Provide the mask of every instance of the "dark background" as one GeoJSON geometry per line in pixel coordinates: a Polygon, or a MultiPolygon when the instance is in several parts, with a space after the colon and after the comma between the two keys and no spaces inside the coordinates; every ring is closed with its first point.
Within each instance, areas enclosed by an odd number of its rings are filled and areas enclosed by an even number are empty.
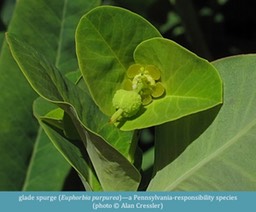
{"type": "MultiPolygon", "coordinates": [[[[124,7],[141,15],[153,24],[161,32],[164,37],[171,39],[182,45],[200,56],[212,61],[224,57],[239,54],[250,53],[254,53],[256,49],[256,1],[252,0],[175,0],[103,0],[103,4],[109,4],[124,7]]],[[[15,4],[15,0],[0,0],[0,31],[3,32],[8,28],[8,24],[11,18],[12,10],[15,4]]],[[[1,37],[4,35],[1,32],[1,37]]]]}
{"type": "Polygon", "coordinates": [[[161,31],[164,37],[174,40],[200,56],[212,61],[224,57],[238,54],[249,53],[254,53],[256,49],[256,1],[250,0],[196,0],[178,0],[174,1],[170,0],[149,0],[145,1],[131,0],[127,1],[121,0],[117,0],[113,1],[107,1],[129,9],[143,16],[161,31]]]}

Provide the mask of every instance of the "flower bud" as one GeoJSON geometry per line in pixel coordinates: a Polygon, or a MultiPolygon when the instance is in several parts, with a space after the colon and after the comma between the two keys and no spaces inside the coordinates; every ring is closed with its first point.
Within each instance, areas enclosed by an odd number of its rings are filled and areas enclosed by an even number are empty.
{"type": "Polygon", "coordinates": [[[114,123],[115,122],[121,118],[124,117],[130,117],[136,114],[140,108],[142,101],[141,96],[136,92],[132,90],[130,91],[129,91],[121,89],[119,90],[117,90],[113,98],[112,102],[117,111],[115,112],[111,118],[110,122],[114,123]]]}

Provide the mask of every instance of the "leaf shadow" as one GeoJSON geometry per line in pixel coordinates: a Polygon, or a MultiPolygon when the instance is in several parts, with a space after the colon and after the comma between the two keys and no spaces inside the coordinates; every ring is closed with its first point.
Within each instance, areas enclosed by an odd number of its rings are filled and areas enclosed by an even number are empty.
{"type": "Polygon", "coordinates": [[[124,125],[126,121],[133,120],[142,115],[146,110],[146,108],[145,107],[141,107],[140,110],[136,113],[137,114],[133,116],[128,118],[124,118],[118,122],[116,126],[119,128],[120,128],[124,125]]]}
{"type": "Polygon", "coordinates": [[[218,105],[214,107],[207,110],[196,113],[179,119],[156,127],[155,132],[156,139],[155,146],[155,159],[153,176],[160,170],[167,166],[173,161],[194,141],[207,130],[207,129],[212,123],[216,117],[220,110],[222,105],[218,105]]]}

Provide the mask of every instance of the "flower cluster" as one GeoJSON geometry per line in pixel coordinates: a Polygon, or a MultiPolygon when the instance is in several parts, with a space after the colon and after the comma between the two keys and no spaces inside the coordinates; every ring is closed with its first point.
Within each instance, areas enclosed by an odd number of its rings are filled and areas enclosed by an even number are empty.
{"type": "Polygon", "coordinates": [[[127,79],[124,84],[124,88],[117,91],[114,96],[112,101],[113,105],[116,109],[116,111],[111,118],[109,122],[113,123],[119,120],[123,117],[130,117],[135,115],[139,110],[142,105],[147,105],[151,103],[154,98],[161,97],[165,91],[164,87],[160,81],[161,73],[159,69],[153,65],[149,65],[143,66],[139,64],[133,64],[128,68],[127,73],[127,79]]]}
{"type": "Polygon", "coordinates": [[[142,105],[146,105],[152,102],[152,98],[156,98],[161,97],[164,93],[165,89],[161,82],[159,82],[161,75],[160,70],[156,67],[153,65],[149,65],[143,66],[139,64],[133,64],[128,68],[127,73],[129,80],[126,81],[126,88],[129,90],[134,90],[141,95],[142,99],[142,105]]]}

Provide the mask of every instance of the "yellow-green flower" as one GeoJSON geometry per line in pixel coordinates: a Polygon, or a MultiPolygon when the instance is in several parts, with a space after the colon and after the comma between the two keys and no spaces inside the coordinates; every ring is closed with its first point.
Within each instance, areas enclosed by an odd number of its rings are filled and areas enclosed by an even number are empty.
{"type": "Polygon", "coordinates": [[[121,89],[117,90],[113,98],[112,102],[114,107],[115,107],[116,111],[112,116],[110,120],[111,123],[118,121],[123,117],[130,117],[135,115],[139,110],[142,105],[146,105],[151,103],[153,98],[157,98],[162,96],[164,94],[165,90],[163,86],[160,81],[161,73],[159,69],[152,65],[143,66],[139,64],[134,64],[129,67],[127,71],[127,75],[128,79],[125,81],[124,86],[125,89],[121,89]]]}
{"type": "Polygon", "coordinates": [[[161,97],[164,93],[165,89],[161,82],[159,81],[161,77],[161,73],[159,69],[153,65],[149,65],[143,66],[139,64],[134,64],[129,67],[127,71],[127,75],[128,79],[125,84],[125,88],[129,90],[134,90],[138,92],[141,95],[142,99],[142,105],[146,105],[152,102],[152,98],[156,98],[161,97]]]}

